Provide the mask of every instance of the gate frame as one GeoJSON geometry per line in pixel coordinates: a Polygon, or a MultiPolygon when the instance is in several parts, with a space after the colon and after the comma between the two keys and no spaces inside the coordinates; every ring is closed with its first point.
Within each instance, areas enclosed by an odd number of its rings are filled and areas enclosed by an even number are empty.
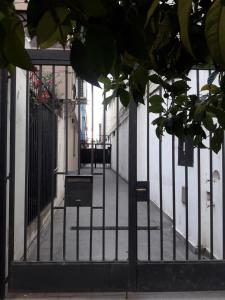
{"type": "Polygon", "coordinates": [[[8,133],[7,126],[7,121],[8,103],[7,98],[8,94],[7,90],[8,76],[8,72],[5,70],[1,70],[0,73],[0,122],[1,120],[0,129],[0,141],[1,145],[0,150],[0,299],[4,299],[5,295],[6,275],[6,241],[7,223],[6,225],[7,219],[7,193],[6,189],[8,177],[7,176],[7,131],[8,133]]]}
{"type": "MultiPolygon", "coordinates": [[[[129,200],[129,231],[128,262],[48,262],[12,262],[10,266],[11,271],[10,284],[10,291],[23,292],[56,292],[113,291],[142,291],[146,292],[153,291],[181,291],[214,290],[225,290],[225,261],[171,261],[141,262],[137,260],[137,206],[136,195],[137,173],[137,106],[132,99],[130,103],[129,120],[129,200]]],[[[28,50],[34,64],[51,65],[59,65],[70,66],[70,51],[54,50],[28,50]]]]}
{"type": "MultiPolygon", "coordinates": [[[[110,262],[106,261],[100,262],[68,262],[64,261],[60,262],[30,262],[24,261],[20,262],[16,262],[11,259],[9,263],[10,273],[11,275],[9,279],[9,292],[57,292],[104,291],[127,291],[129,276],[131,270],[129,261],[127,262],[110,262]],[[79,283],[74,287],[74,282],[79,283]],[[62,278],[66,278],[66,280],[62,280],[62,278]]],[[[34,65],[53,65],[70,66],[70,51],[66,50],[36,50],[32,49],[28,51],[34,65]]],[[[11,228],[11,241],[9,246],[11,254],[13,258],[14,248],[13,242],[14,236],[14,228],[11,228]]],[[[135,181],[132,182],[134,183],[130,189],[130,195],[133,194],[133,202],[135,205],[135,181]]],[[[10,218],[14,218],[14,208],[15,194],[14,197],[10,202],[10,209],[13,214],[10,218]]],[[[132,259],[134,263],[134,255],[129,254],[129,260],[132,259]]],[[[135,177],[136,175],[134,171],[130,170],[130,174],[135,177]]],[[[15,138],[15,125],[12,130],[14,133],[14,140],[15,138]]],[[[129,161],[134,161],[131,156],[129,161]]],[[[134,245],[135,238],[131,244],[134,245]]],[[[132,282],[136,282],[135,277],[132,282]]],[[[133,290],[136,290],[136,283],[135,286],[133,290]]],[[[136,273],[134,269],[132,274],[136,273]]],[[[133,238],[136,236],[133,233],[133,238]]]]}

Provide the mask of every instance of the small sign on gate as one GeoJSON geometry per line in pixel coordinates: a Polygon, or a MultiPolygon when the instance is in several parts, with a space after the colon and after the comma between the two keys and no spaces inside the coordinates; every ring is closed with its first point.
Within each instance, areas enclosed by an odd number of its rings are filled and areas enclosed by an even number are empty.
{"type": "Polygon", "coordinates": [[[149,182],[147,181],[137,181],[136,188],[136,196],[137,202],[142,202],[149,201],[149,182]]]}
{"type": "Polygon", "coordinates": [[[67,207],[89,207],[92,205],[93,191],[93,176],[89,175],[67,175],[65,178],[65,202],[67,207]]]}

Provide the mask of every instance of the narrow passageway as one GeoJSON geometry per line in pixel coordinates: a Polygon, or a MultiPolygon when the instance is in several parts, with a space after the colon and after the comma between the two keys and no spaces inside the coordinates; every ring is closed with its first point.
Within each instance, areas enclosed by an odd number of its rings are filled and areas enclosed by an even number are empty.
{"type": "MultiPolygon", "coordinates": [[[[128,183],[119,177],[118,217],[118,228],[116,224],[116,173],[110,169],[106,169],[106,184],[105,207],[105,227],[103,227],[103,182],[102,169],[94,169],[93,198],[92,210],[90,207],[79,207],[79,230],[77,230],[77,207],[68,207],[66,210],[66,217],[65,219],[63,207],[64,203],[62,202],[59,209],[55,210],[54,218],[53,251],[53,261],[63,261],[63,236],[65,239],[65,259],[69,261],[104,261],[115,261],[117,256],[117,261],[127,261],[128,257],[128,183]],[[105,253],[103,253],[103,245],[105,245],[105,253]],[[118,238],[118,249],[116,244],[118,238]]],[[[143,261],[148,261],[148,238],[147,215],[147,206],[146,202],[138,202],[138,260],[143,261]]],[[[151,260],[156,261],[160,260],[160,210],[151,200],[150,205],[150,238],[151,260]]],[[[173,260],[173,234],[172,221],[163,213],[163,248],[164,260],[173,260]]],[[[51,225],[49,219],[41,230],[40,257],[40,261],[49,261],[50,253],[50,235],[51,225]]],[[[185,239],[177,234],[176,241],[176,250],[177,260],[185,260],[185,239]]],[[[35,239],[29,248],[28,261],[36,261],[37,244],[35,239]]],[[[189,248],[189,259],[193,260],[197,259],[197,255],[189,248]]],[[[82,174],[90,174],[90,168],[82,168],[82,174]]]]}

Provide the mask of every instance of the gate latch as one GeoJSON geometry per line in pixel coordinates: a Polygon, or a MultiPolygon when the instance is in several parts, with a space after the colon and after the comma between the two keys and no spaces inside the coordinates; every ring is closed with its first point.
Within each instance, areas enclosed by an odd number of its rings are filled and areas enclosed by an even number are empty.
{"type": "Polygon", "coordinates": [[[144,202],[149,200],[149,182],[147,181],[137,181],[136,188],[136,196],[137,202],[144,202]]]}

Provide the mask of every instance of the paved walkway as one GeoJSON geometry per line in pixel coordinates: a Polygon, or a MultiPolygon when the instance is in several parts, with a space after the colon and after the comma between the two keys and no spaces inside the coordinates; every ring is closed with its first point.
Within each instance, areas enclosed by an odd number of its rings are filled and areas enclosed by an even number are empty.
{"type": "MultiPolygon", "coordinates": [[[[189,299],[194,300],[200,300],[211,299],[209,300],[225,299],[225,292],[194,292],[190,293],[186,292],[184,293],[139,293],[135,294],[129,293],[128,295],[128,299],[133,300],[151,300],[155,299],[160,300],[185,300],[189,299]]],[[[121,293],[119,294],[83,294],[71,295],[48,295],[44,294],[40,295],[32,295],[26,294],[28,295],[8,296],[11,298],[19,300],[30,299],[41,300],[39,299],[54,300],[58,299],[65,300],[126,300],[126,295],[121,293]]]]}
{"type": "MultiPolygon", "coordinates": [[[[105,225],[107,229],[105,231],[105,261],[113,261],[116,257],[116,240],[118,234],[118,260],[122,261],[126,261],[128,257],[128,185],[123,179],[119,178],[118,222],[120,230],[116,231],[116,175],[111,169],[106,169],[106,187],[105,210],[105,225]]],[[[84,207],[79,209],[79,224],[80,228],[78,237],[76,228],[77,224],[77,208],[67,208],[66,213],[66,224],[65,228],[66,244],[66,260],[72,260],[89,261],[90,257],[90,233],[91,211],[89,207],[84,207]]],[[[100,208],[103,204],[103,180],[101,175],[94,175],[93,200],[92,218],[93,223],[92,238],[92,260],[100,262],[103,258],[103,210],[100,208]]],[[[147,226],[147,206],[146,202],[138,202],[138,226],[142,226],[142,229],[138,230],[138,258],[143,261],[147,260],[148,248],[148,232],[145,227],[147,226]]],[[[160,259],[160,212],[153,202],[151,202],[150,209],[150,225],[152,229],[150,232],[151,259],[155,261],[160,259]]],[[[64,219],[63,210],[56,210],[54,218],[54,261],[61,261],[63,258],[63,237],[64,219]]],[[[163,215],[163,248],[164,260],[172,260],[173,248],[173,230],[171,220],[165,215],[163,215]]],[[[41,231],[41,248],[40,250],[41,260],[45,261],[49,260],[50,250],[50,223],[41,231]]],[[[178,260],[185,260],[185,240],[177,235],[176,240],[176,251],[178,260]]],[[[36,261],[36,241],[34,241],[29,252],[29,260],[36,261]]],[[[190,248],[189,253],[189,259],[197,259],[197,257],[190,248]]],[[[82,169],[83,174],[90,172],[90,169],[82,169]]],[[[97,169],[96,172],[101,173],[102,169],[97,169]]]]}

